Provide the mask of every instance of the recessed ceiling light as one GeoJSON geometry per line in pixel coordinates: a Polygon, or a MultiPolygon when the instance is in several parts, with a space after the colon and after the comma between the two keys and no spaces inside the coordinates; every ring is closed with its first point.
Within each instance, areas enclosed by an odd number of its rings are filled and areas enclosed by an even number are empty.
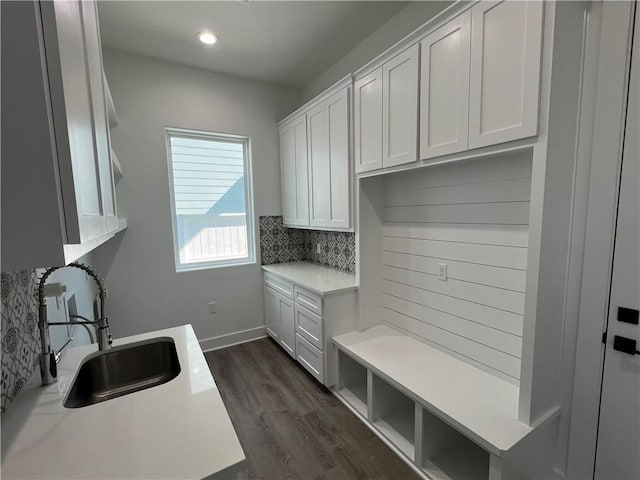
{"type": "Polygon", "coordinates": [[[212,45],[218,42],[218,38],[214,33],[206,31],[202,31],[204,32],[198,32],[197,36],[201,42],[208,45],[212,45]]]}

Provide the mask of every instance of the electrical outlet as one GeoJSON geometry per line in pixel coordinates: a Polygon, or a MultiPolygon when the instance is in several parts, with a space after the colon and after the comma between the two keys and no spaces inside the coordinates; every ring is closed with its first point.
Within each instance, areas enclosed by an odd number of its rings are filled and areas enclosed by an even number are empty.
{"type": "Polygon", "coordinates": [[[438,280],[443,281],[447,281],[448,278],[447,273],[447,264],[442,263],[438,263],[437,265],[438,269],[438,280]]]}
{"type": "Polygon", "coordinates": [[[321,252],[321,247],[320,243],[317,243],[317,249],[316,247],[317,254],[320,254],[321,252]]]}
{"type": "Polygon", "coordinates": [[[209,302],[208,306],[209,312],[209,314],[213,314],[212,315],[216,313],[216,302],[209,302]]]}

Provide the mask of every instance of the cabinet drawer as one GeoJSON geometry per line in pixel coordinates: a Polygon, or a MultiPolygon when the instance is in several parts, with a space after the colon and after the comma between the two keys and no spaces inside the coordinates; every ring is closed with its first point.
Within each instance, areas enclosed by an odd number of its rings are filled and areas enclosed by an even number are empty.
{"type": "Polygon", "coordinates": [[[272,288],[272,289],[288,298],[293,299],[293,284],[279,277],[270,274],[266,272],[264,274],[264,284],[272,288]]]}
{"type": "Polygon", "coordinates": [[[294,286],[294,301],[298,304],[304,307],[313,313],[320,315],[322,314],[322,296],[316,294],[297,286],[294,286]]]}
{"type": "Polygon", "coordinates": [[[319,382],[324,382],[324,360],[323,353],[306,340],[297,334],[296,337],[296,355],[298,362],[316,378],[319,382]]]}
{"type": "Polygon", "coordinates": [[[323,318],[296,304],[295,307],[295,324],[296,332],[320,350],[324,350],[323,329],[323,318]]]}

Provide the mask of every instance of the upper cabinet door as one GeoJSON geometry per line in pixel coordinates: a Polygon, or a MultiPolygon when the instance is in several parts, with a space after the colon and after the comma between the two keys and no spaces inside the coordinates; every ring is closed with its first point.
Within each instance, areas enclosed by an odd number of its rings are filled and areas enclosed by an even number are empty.
{"type": "Polygon", "coordinates": [[[471,69],[470,86],[469,148],[475,148],[510,141],[536,135],[538,128],[538,108],[543,10],[543,2],[509,0],[498,2],[479,2],[472,9],[471,69]]]}
{"type": "Polygon", "coordinates": [[[118,223],[110,142],[103,69],[102,64],[102,54],[96,3],[92,2],[82,2],[81,6],[83,19],[83,26],[87,57],[88,76],[91,98],[94,138],[95,154],[98,163],[100,182],[102,206],[102,212],[106,222],[108,231],[115,229],[118,223]]]}
{"type": "Polygon", "coordinates": [[[81,1],[56,1],[52,2],[41,2],[41,7],[53,118],[55,130],[61,186],[66,195],[62,195],[64,205],[67,235],[67,243],[83,243],[105,233],[107,228],[102,211],[102,202],[99,164],[95,154],[96,150],[93,128],[93,107],[90,89],[81,1]]]}
{"type": "Polygon", "coordinates": [[[310,207],[310,218],[309,225],[314,226],[321,226],[330,221],[331,216],[330,205],[331,190],[330,179],[330,168],[328,146],[328,128],[327,115],[325,103],[321,103],[307,112],[309,167],[310,179],[309,183],[310,207]]]}
{"type": "Polygon", "coordinates": [[[308,131],[310,180],[310,226],[346,229],[350,227],[350,195],[349,114],[349,88],[344,89],[325,100],[320,105],[307,113],[308,131]]]}
{"type": "Polygon", "coordinates": [[[281,176],[283,199],[283,209],[284,225],[289,226],[309,226],[308,189],[307,142],[306,116],[304,114],[282,127],[280,133],[281,155],[281,176]]]}
{"type": "Polygon", "coordinates": [[[350,177],[350,123],[349,119],[350,89],[346,88],[325,101],[327,115],[329,175],[330,193],[330,218],[327,227],[350,228],[350,212],[351,208],[350,199],[351,184],[350,177]]]}
{"type": "Polygon", "coordinates": [[[388,167],[413,162],[418,159],[418,144],[417,140],[418,120],[418,107],[419,43],[399,54],[383,65],[383,166],[388,167]]]}
{"type": "Polygon", "coordinates": [[[355,161],[355,171],[359,173],[379,169],[383,166],[382,157],[383,103],[382,66],[374,71],[356,81],[354,85],[354,113],[355,161]]]}
{"type": "Polygon", "coordinates": [[[468,148],[469,80],[471,13],[467,11],[429,35],[421,43],[420,110],[420,158],[424,159],[463,151],[468,148]]]}

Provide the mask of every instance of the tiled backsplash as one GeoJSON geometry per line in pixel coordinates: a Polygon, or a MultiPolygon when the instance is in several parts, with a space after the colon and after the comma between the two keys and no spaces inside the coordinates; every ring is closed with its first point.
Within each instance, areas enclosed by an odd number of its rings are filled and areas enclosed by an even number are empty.
{"type": "Polygon", "coordinates": [[[283,227],[283,218],[279,216],[261,216],[259,220],[260,232],[260,246],[262,262],[265,265],[297,261],[308,261],[347,272],[355,273],[355,234],[351,232],[342,232],[307,230],[283,227]],[[320,253],[316,253],[318,244],[320,244],[320,253]]]}
{"type": "Polygon", "coordinates": [[[1,370],[1,410],[4,411],[26,383],[26,381],[37,367],[37,354],[39,347],[39,333],[37,327],[37,303],[34,296],[37,282],[36,269],[5,272],[1,272],[1,300],[2,304],[1,319],[1,335],[2,347],[1,370]]]}

